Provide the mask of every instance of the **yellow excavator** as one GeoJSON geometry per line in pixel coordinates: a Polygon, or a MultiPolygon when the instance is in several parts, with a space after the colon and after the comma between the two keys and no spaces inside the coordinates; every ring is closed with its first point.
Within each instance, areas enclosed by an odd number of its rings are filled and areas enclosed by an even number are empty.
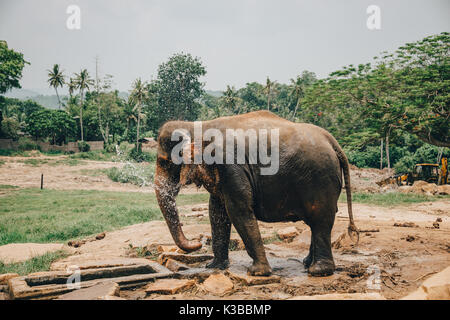
{"type": "Polygon", "coordinates": [[[437,164],[428,163],[424,163],[416,164],[414,169],[412,172],[399,174],[388,178],[376,183],[380,186],[383,186],[389,184],[393,184],[395,183],[400,186],[403,185],[412,185],[416,181],[425,181],[429,183],[434,183],[438,185],[449,184],[448,167],[448,160],[444,156],[441,160],[441,165],[437,164]]]}

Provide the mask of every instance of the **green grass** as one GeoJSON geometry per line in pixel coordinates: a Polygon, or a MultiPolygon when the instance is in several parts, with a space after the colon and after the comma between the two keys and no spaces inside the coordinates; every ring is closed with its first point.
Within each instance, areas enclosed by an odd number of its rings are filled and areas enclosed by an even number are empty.
{"type": "MultiPolygon", "coordinates": [[[[82,190],[66,191],[32,189],[19,189],[2,196],[0,203],[0,244],[31,242],[43,243],[50,242],[60,242],[88,236],[105,231],[110,231],[128,225],[154,220],[163,219],[154,194],[131,192],[86,191],[82,190]]],[[[178,195],[177,200],[178,205],[184,205],[208,202],[208,194],[194,194],[192,195],[178,195]]]]}
{"type": "Polygon", "coordinates": [[[57,251],[42,255],[20,263],[3,264],[0,260],[0,274],[9,273],[17,273],[22,276],[31,273],[45,271],[49,271],[51,263],[59,259],[66,257],[68,255],[63,251],[57,251]]]}
{"type": "Polygon", "coordinates": [[[4,163],[5,165],[5,161],[1,160],[0,161],[0,168],[4,163]]]}
{"type": "Polygon", "coordinates": [[[83,152],[72,154],[69,157],[72,159],[81,159],[99,161],[114,161],[117,154],[113,153],[109,153],[104,150],[96,150],[98,151],[93,151],[83,152]]]}
{"type": "MultiPolygon", "coordinates": [[[[352,203],[358,203],[381,206],[396,206],[405,205],[424,202],[428,202],[435,201],[443,199],[450,199],[450,196],[436,195],[438,196],[430,196],[411,193],[404,194],[399,192],[390,192],[386,193],[352,193],[352,203]]],[[[339,198],[339,202],[346,202],[346,194],[344,191],[339,198]]]]}
{"type": "Polygon", "coordinates": [[[125,183],[129,183],[134,184],[140,186],[145,186],[151,184],[153,180],[155,169],[155,163],[130,163],[132,162],[124,164],[121,168],[114,167],[106,169],[106,174],[112,181],[116,182],[125,183]]]}
{"type": "Polygon", "coordinates": [[[12,157],[16,156],[20,156],[25,157],[31,156],[29,152],[27,151],[18,151],[7,149],[0,149],[0,156],[12,156],[12,157]]]}
{"type": "Polygon", "coordinates": [[[18,186],[10,185],[6,185],[0,184],[0,190],[5,189],[14,189],[19,188],[18,186]]]}

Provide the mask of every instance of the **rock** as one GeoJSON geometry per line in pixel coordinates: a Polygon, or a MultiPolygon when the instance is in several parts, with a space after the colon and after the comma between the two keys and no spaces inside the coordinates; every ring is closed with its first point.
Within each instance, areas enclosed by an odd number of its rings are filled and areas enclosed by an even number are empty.
{"type": "Polygon", "coordinates": [[[34,257],[43,255],[47,253],[62,250],[64,249],[64,244],[57,244],[53,243],[51,244],[29,243],[13,243],[1,246],[0,247],[0,261],[6,264],[21,262],[31,259],[34,257]]]}
{"type": "Polygon", "coordinates": [[[10,300],[9,297],[9,295],[5,293],[1,292],[0,293],[0,301],[5,300],[10,300]]]}
{"type": "Polygon", "coordinates": [[[213,259],[213,255],[207,254],[190,254],[170,253],[162,253],[158,258],[158,263],[162,264],[160,265],[165,265],[167,259],[172,259],[186,264],[190,264],[202,262],[207,261],[213,259]]]}
{"type": "Polygon", "coordinates": [[[279,283],[280,281],[280,277],[276,275],[266,276],[268,277],[262,276],[250,276],[250,275],[231,272],[228,271],[228,274],[231,278],[248,286],[255,285],[260,285],[274,283],[279,283]]]}
{"type": "Polygon", "coordinates": [[[383,296],[378,293],[346,293],[338,294],[340,293],[337,293],[333,294],[316,295],[310,296],[296,296],[289,299],[287,300],[386,300],[383,296]]]}
{"type": "Polygon", "coordinates": [[[438,218],[437,217],[436,222],[442,222],[442,218],[438,218]]]}
{"type": "Polygon", "coordinates": [[[101,283],[88,288],[80,289],[71,292],[60,296],[56,299],[59,300],[103,300],[105,296],[119,296],[120,290],[118,284],[113,282],[109,282],[105,283],[101,283]]]}
{"type": "Polygon", "coordinates": [[[158,245],[157,250],[159,253],[168,252],[176,252],[178,248],[177,246],[171,245],[158,245]]]}
{"type": "Polygon", "coordinates": [[[394,225],[392,226],[399,227],[403,227],[418,228],[419,226],[412,222],[405,222],[403,223],[394,223],[394,225]]]}
{"type": "Polygon", "coordinates": [[[169,259],[166,260],[165,267],[174,272],[182,271],[185,270],[189,269],[189,267],[182,263],[169,258],[169,259]]]}
{"type": "Polygon", "coordinates": [[[148,264],[152,263],[148,259],[142,258],[129,258],[121,257],[106,259],[99,257],[99,259],[95,259],[90,256],[74,255],[53,263],[51,264],[50,269],[52,271],[66,271],[74,267],[81,269],[79,270],[90,269],[106,268],[117,267],[121,267],[148,264]]]}
{"type": "Polygon", "coordinates": [[[7,284],[8,280],[12,278],[19,277],[19,274],[15,273],[7,273],[5,274],[0,274],[0,285],[7,284]]]}
{"type": "Polygon", "coordinates": [[[440,226],[438,222],[434,222],[433,224],[433,228],[438,229],[440,228],[440,226]]]}
{"type": "Polygon", "coordinates": [[[443,185],[437,186],[437,193],[440,195],[450,195],[450,185],[446,184],[447,185],[443,185]]]}
{"type": "Polygon", "coordinates": [[[228,277],[223,274],[219,273],[221,274],[214,274],[210,276],[203,282],[202,287],[205,290],[215,295],[219,295],[219,296],[223,295],[233,289],[234,286],[232,281],[228,277]]]}
{"type": "Polygon", "coordinates": [[[151,283],[145,287],[145,292],[149,293],[170,294],[175,294],[188,289],[195,285],[196,281],[195,280],[179,279],[160,279],[153,283],[151,283]]]}
{"type": "Polygon", "coordinates": [[[96,235],[95,239],[96,237],[96,240],[100,240],[104,239],[106,235],[105,232],[103,232],[101,233],[97,235],[96,235]]]}
{"type": "Polygon", "coordinates": [[[339,249],[344,247],[348,247],[354,244],[354,243],[349,237],[347,232],[343,232],[339,234],[336,234],[332,233],[331,240],[333,249],[339,249]]]}
{"type": "Polygon", "coordinates": [[[450,267],[448,267],[440,272],[432,276],[428,279],[423,282],[419,288],[419,289],[405,297],[402,298],[402,300],[450,300],[450,267]]]}
{"type": "Polygon", "coordinates": [[[297,229],[293,226],[285,228],[277,231],[277,234],[280,239],[288,241],[292,241],[295,237],[299,235],[299,233],[297,229]]]}

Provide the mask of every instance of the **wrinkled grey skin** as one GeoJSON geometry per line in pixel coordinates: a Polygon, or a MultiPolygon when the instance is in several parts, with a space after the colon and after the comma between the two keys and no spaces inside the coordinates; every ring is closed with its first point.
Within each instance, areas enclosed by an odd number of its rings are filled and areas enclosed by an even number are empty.
{"type": "MultiPolygon", "coordinates": [[[[323,276],[332,274],[335,269],[331,248],[331,232],[337,210],[337,203],[342,187],[342,173],[344,176],[350,221],[349,226],[349,235],[358,231],[353,221],[351,202],[350,177],[347,158],[337,142],[327,131],[314,125],[290,122],[267,111],[260,111],[236,116],[225,117],[203,122],[203,132],[209,128],[219,129],[225,138],[225,129],[279,129],[279,171],[273,175],[260,175],[261,164],[204,164],[175,165],[171,160],[171,150],[178,142],[171,141],[172,132],[177,129],[187,129],[193,138],[193,122],[170,121],[161,127],[158,136],[158,154],[155,181],[155,188],[158,201],[175,243],[182,249],[189,252],[197,250],[201,247],[201,243],[187,240],[182,231],[175,202],[180,186],[192,183],[206,188],[210,194],[209,213],[212,231],[212,247],[215,259],[206,267],[224,269],[229,265],[228,252],[231,224],[235,227],[243,241],[247,251],[254,262],[248,271],[252,275],[268,276],[272,271],[267,260],[257,221],[274,222],[303,220],[311,229],[312,233],[309,254],[303,261],[312,276],[323,276]]],[[[203,149],[209,143],[203,141],[203,149]]],[[[266,147],[270,150],[271,140],[266,147]]]]}

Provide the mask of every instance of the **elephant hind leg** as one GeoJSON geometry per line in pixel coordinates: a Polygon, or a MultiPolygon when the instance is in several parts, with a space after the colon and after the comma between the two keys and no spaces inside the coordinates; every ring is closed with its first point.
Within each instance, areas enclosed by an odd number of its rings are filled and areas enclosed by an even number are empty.
{"type": "Polygon", "coordinates": [[[305,259],[305,265],[308,269],[308,273],[313,276],[328,276],[333,274],[335,270],[335,266],[331,248],[331,232],[334,221],[334,208],[328,212],[322,212],[319,214],[314,214],[318,221],[314,221],[310,224],[312,236],[311,237],[310,253],[305,259]]]}
{"type": "Polygon", "coordinates": [[[210,195],[209,206],[209,216],[211,225],[212,237],[212,248],[214,256],[214,260],[206,265],[207,268],[213,268],[226,269],[229,264],[228,253],[231,228],[231,223],[225,208],[224,200],[219,197],[214,195],[210,195]]]}

